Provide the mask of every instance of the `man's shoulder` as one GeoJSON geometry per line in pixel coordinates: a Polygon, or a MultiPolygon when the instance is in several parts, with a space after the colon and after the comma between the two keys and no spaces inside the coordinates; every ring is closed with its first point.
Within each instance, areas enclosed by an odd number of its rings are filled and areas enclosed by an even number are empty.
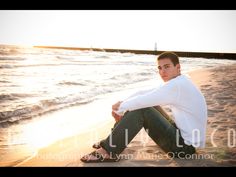
{"type": "Polygon", "coordinates": [[[179,88],[185,87],[183,88],[191,87],[195,87],[195,86],[192,81],[191,78],[186,75],[181,75],[169,81],[169,85],[176,86],[180,87],[179,86],[181,87],[179,88]]]}
{"type": "Polygon", "coordinates": [[[174,81],[178,83],[185,82],[187,82],[192,83],[191,78],[189,75],[184,74],[184,76],[182,73],[181,75],[175,78],[174,81]]]}

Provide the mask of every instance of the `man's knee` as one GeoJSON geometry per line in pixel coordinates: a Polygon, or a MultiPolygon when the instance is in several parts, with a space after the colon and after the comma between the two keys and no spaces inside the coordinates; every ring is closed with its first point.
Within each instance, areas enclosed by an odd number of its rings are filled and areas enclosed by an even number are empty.
{"type": "Polygon", "coordinates": [[[161,116],[161,113],[159,111],[152,107],[148,107],[148,108],[141,109],[143,116],[147,119],[154,119],[152,118],[157,119],[155,118],[161,116]]]}
{"type": "Polygon", "coordinates": [[[128,111],[124,114],[124,116],[129,117],[136,117],[138,115],[142,114],[142,109],[136,109],[138,110],[128,111]]]}

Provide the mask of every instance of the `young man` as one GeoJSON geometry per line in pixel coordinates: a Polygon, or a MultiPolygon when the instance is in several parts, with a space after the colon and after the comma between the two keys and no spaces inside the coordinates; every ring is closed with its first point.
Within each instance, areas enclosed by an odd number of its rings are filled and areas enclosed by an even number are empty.
{"type": "Polygon", "coordinates": [[[149,136],[167,153],[174,157],[179,157],[183,158],[187,155],[195,154],[195,148],[205,146],[205,137],[207,118],[207,108],[205,100],[202,94],[191,81],[185,76],[181,74],[179,60],[178,56],[174,53],[170,52],[163,52],[157,59],[157,65],[160,75],[164,82],[162,86],[149,90],[139,92],[122,101],[118,102],[112,106],[112,114],[117,122],[109,136],[104,140],[102,140],[95,151],[81,158],[81,161],[90,163],[91,162],[114,162],[119,160],[118,157],[121,152],[126,148],[128,144],[143,127],[144,127],[149,136]],[[174,117],[174,122],[169,119],[167,114],[159,109],[155,109],[156,106],[164,106],[169,105],[174,117]]]}

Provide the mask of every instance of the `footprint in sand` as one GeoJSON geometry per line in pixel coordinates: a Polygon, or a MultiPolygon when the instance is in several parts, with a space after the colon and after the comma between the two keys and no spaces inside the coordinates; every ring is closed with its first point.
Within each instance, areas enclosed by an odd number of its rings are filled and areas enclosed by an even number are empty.
{"type": "Polygon", "coordinates": [[[221,118],[220,121],[224,122],[228,122],[230,120],[227,118],[221,118]]]}
{"type": "Polygon", "coordinates": [[[154,153],[155,151],[151,149],[146,150],[147,153],[154,153]]]}
{"type": "Polygon", "coordinates": [[[123,154],[133,154],[137,151],[135,150],[130,148],[126,148],[122,153],[123,154]]]}
{"type": "Polygon", "coordinates": [[[220,127],[216,130],[221,131],[225,131],[226,129],[227,128],[220,127]]]}
{"type": "Polygon", "coordinates": [[[202,85],[202,87],[210,87],[212,85],[207,84],[206,85],[202,85]]]}
{"type": "Polygon", "coordinates": [[[155,147],[146,147],[148,148],[143,148],[145,149],[141,150],[147,153],[160,154],[161,154],[161,151],[155,147]]]}
{"type": "Polygon", "coordinates": [[[211,125],[211,128],[216,128],[218,125],[214,123],[211,125]]]}
{"type": "Polygon", "coordinates": [[[132,141],[131,144],[133,145],[137,145],[141,144],[141,141],[132,141]]]}
{"type": "Polygon", "coordinates": [[[225,110],[223,109],[213,109],[215,110],[210,109],[209,111],[213,112],[214,113],[225,112],[225,110]]]}

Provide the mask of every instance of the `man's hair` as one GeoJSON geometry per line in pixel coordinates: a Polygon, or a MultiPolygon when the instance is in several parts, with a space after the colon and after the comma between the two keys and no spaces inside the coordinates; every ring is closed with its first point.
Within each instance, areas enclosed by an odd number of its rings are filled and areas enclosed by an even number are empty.
{"type": "Polygon", "coordinates": [[[162,59],[166,59],[167,58],[171,60],[171,61],[174,65],[175,67],[177,63],[178,65],[179,63],[179,59],[178,55],[173,52],[164,52],[160,54],[157,59],[158,61],[162,59]]]}

